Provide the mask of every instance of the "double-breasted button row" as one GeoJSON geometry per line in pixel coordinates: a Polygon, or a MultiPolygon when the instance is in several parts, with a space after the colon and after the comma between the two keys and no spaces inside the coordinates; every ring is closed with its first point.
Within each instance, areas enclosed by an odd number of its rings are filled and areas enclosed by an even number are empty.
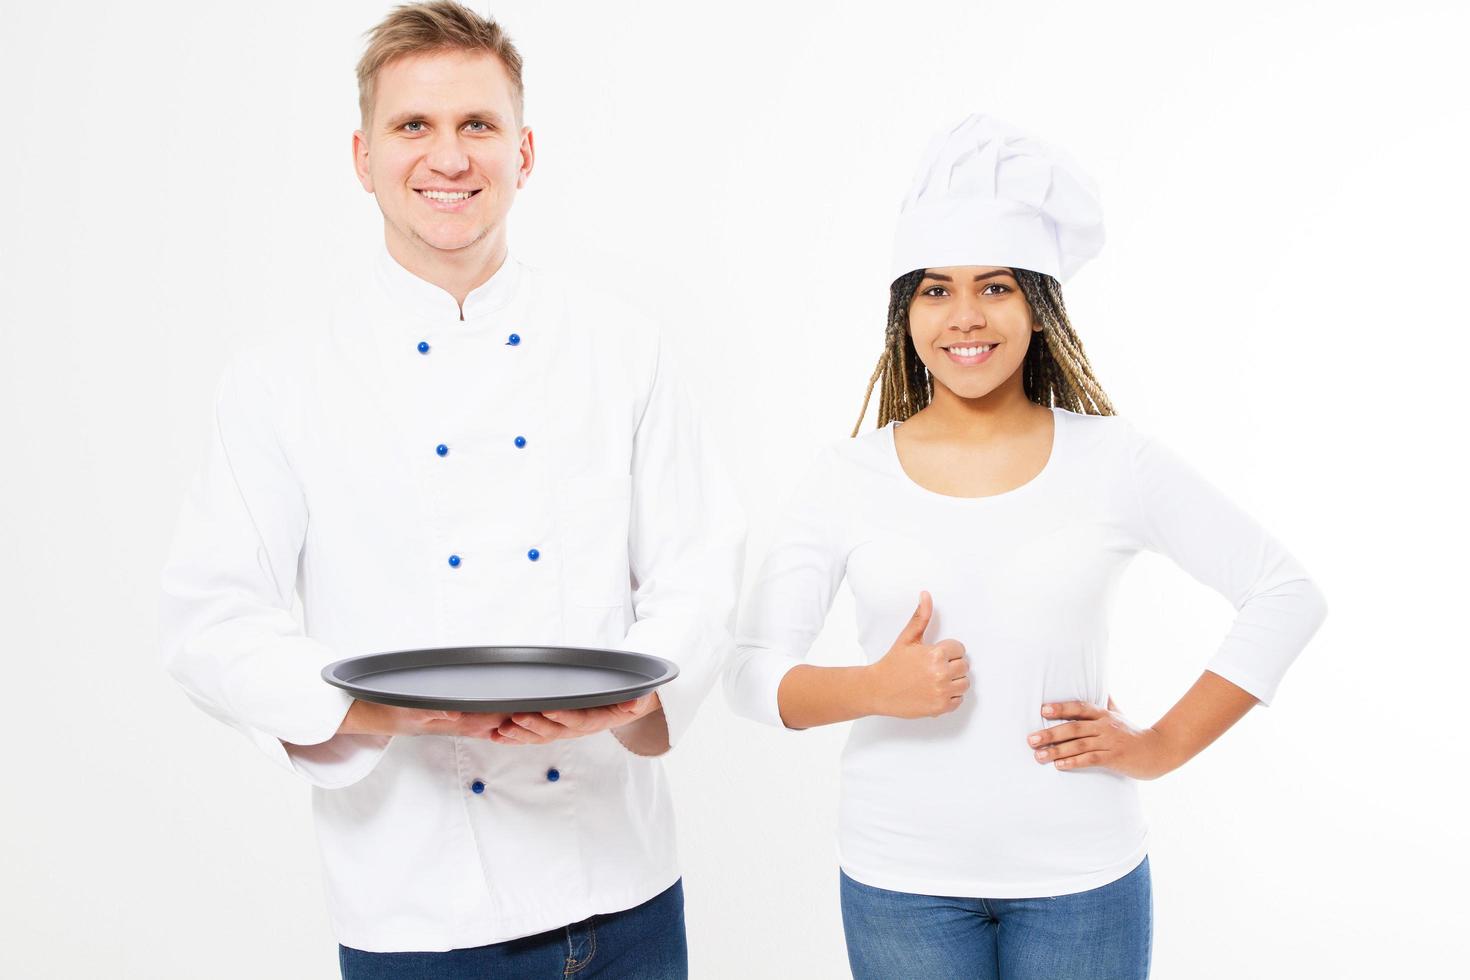
{"type": "MultiPolygon", "coordinates": [[[[441,458],[446,458],[450,453],[450,445],[442,442],[434,446],[434,453],[441,458]]],[[[416,351],[421,355],[428,355],[433,347],[424,339],[416,344],[416,351]]],[[[521,344],[522,339],[519,333],[509,333],[505,345],[515,347],[521,344]]],[[[449,567],[458,569],[464,561],[459,554],[451,554],[448,558],[449,567]]],[[[518,449],[524,449],[529,442],[524,435],[516,435],[513,440],[513,445],[518,449]]],[[[539,561],[541,554],[538,548],[531,548],[526,554],[527,559],[533,562],[539,561]]],[[[474,792],[483,792],[484,784],[476,780],[474,792]]],[[[549,775],[547,777],[553,781],[558,777],[549,775]]]]}
{"type": "MultiPolygon", "coordinates": [[[[469,788],[472,793],[478,795],[485,793],[487,787],[485,782],[481,779],[477,778],[469,783],[469,788]]],[[[553,767],[548,769],[545,775],[546,780],[550,782],[556,782],[560,780],[561,776],[559,769],[553,767]]]]}

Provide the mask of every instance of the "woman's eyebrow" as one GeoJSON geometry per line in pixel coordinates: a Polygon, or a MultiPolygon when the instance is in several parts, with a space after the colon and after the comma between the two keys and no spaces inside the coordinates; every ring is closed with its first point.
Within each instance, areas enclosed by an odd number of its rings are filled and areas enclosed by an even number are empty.
{"type": "MultiPolygon", "coordinates": [[[[986,273],[978,274],[974,277],[974,281],[978,281],[999,276],[1006,276],[1013,275],[1011,271],[1007,269],[1001,269],[986,273]]],[[[926,272],[924,279],[931,279],[943,282],[953,282],[952,278],[947,275],[926,272]]]]}

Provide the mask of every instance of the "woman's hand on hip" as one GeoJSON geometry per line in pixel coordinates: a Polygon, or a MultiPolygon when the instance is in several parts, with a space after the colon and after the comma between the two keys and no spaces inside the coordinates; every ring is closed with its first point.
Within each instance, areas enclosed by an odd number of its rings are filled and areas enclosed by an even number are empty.
{"type": "Polygon", "coordinates": [[[957,709],[969,688],[968,663],[964,646],[956,640],[946,639],[933,644],[925,643],[924,634],[934,613],[930,593],[922,592],[918,607],[885,656],[870,667],[873,684],[873,713],[902,718],[914,718],[938,716],[957,709]]]}
{"type": "Polygon", "coordinates": [[[1107,710],[1086,702],[1072,701],[1047,703],[1041,707],[1042,717],[1066,722],[1032,733],[1027,740],[1038,764],[1051,764],[1064,771],[1098,767],[1140,780],[1154,779],[1177,767],[1163,737],[1152,728],[1139,729],[1132,726],[1109,699],[1107,710]]]}

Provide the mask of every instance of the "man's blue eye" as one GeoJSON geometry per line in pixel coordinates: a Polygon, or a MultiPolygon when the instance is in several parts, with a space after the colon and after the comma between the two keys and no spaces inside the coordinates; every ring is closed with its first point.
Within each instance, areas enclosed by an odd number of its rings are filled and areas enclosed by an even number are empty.
{"type": "Polygon", "coordinates": [[[414,127],[420,127],[424,124],[418,121],[412,121],[405,124],[405,128],[412,132],[420,131],[414,127]]]}

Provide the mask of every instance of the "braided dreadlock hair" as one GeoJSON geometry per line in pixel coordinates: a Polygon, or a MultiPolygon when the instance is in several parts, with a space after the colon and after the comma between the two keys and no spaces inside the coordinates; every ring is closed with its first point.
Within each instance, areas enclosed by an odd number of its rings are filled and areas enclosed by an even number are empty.
{"type": "MultiPolygon", "coordinates": [[[[1033,336],[1022,367],[1024,392],[1031,401],[1047,407],[1056,406],[1082,414],[1115,415],[1114,408],[1094,375],[1082,345],[1066,313],[1059,283],[1054,277],[1024,269],[1012,269],[1014,275],[1041,331],[1033,336]]],[[[909,330],[909,309],[915,293],[927,270],[919,269],[899,277],[891,286],[884,351],[872,375],[853,434],[855,438],[867,413],[874,387],[881,381],[877,425],[880,429],[893,420],[904,421],[928,405],[933,395],[932,381],[914,346],[909,330]]]]}

